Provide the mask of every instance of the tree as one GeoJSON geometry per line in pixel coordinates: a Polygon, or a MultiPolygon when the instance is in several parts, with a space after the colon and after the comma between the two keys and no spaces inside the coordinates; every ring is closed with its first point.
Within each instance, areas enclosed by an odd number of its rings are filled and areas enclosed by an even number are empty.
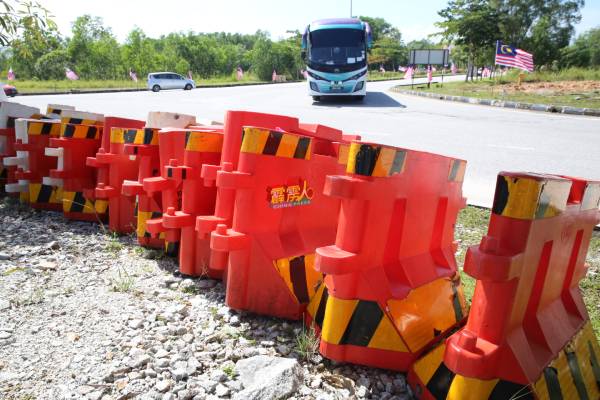
{"type": "Polygon", "coordinates": [[[45,54],[38,59],[35,64],[35,76],[42,80],[47,80],[52,79],[59,80],[65,78],[65,66],[70,62],[66,50],[58,49],[45,54]]]}
{"type": "Polygon", "coordinates": [[[371,29],[373,41],[375,42],[379,40],[384,37],[395,39],[398,43],[402,40],[400,31],[395,27],[394,27],[388,22],[382,18],[375,18],[364,16],[359,16],[360,20],[368,23],[371,29]]]}
{"type": "Polygon", "coordinates": [[[479,58],[484,50],[493,47],[495,42],[500,35],[498,21],[500,17],[497,10],[491,6],[489,1],[485,0],[450,0],[446,8],[437,13],[443,18],[442,22],[436,23],[437,26],[443,29],[441,35],[450,42],[465,46],[468,56],[468,66],[466,80],[473,77],[474,64],[477,58],[479,58]]]}
{"type": "Polygon", "coordinates": [[[49,29],[56,29],[55,23],[50,19],[48,11],[36,1],[6,0],[0,0],[0,9],[4,9],[0,14],[0,46],[7,46],[11,44],[21,29],[29,27],[38,32],[44,32],[49,29]]]}
{"type": "Polygon", "coordinates": [[[577,38],[571,46],[561,49],[560,65],[564,67],[596,67],[600,66],[600,27],[598,27],[585,32],[577,38]]]}

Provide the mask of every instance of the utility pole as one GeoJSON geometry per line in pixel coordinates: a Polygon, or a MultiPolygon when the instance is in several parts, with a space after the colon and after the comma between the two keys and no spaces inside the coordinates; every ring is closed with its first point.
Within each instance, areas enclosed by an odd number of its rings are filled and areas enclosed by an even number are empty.
{"type": "Polygon", "coordinates": [[[352,3],[353,0],[350,0],[350,18],[354,17],[353,16],[352,3]]]}

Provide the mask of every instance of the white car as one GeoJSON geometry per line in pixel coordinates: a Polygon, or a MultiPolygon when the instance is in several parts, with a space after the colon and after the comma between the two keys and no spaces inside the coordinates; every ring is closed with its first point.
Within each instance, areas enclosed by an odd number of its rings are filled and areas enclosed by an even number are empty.
{"type": "Polygon", "coordinates": [[[168,72],[157,72],[148,74],[147,82],[148,86],[148,89],[154,92],[158,92],[163,89],[177,89],[190,90],[196,87],[195,82],[180,75],[176,73],[168,72]]]}

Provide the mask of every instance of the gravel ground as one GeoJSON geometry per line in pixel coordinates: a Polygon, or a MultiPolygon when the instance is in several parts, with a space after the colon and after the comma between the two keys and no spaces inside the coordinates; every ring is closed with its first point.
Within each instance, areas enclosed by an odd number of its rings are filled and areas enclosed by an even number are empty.
{"type": "Polygon", "coordinates": [[[302,324],[235,312],[224,306],[224,291],[221,283],[213,280],[184,279],[178,275],[175,261],[137,246],[133,237],[112,237],[96,224],[65,221],[60,214],[35,211],[5,199],[0,206],[0,399],[209,399],[224,398],[243,399],[275,397],[302,399],[411,399],[403,374],[330,362],[309,351],[302,353],[296,339],[303,336],[302,324]]]}

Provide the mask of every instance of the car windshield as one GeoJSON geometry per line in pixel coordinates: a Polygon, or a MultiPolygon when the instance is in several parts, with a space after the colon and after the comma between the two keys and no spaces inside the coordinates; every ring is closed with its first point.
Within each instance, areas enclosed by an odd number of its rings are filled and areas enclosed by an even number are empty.
{"type": "Polygon", "coordinates": [[[363,30],[353,29],[324,29],[315,31],[310,33],[310,47],[309,58],[310,62],[323,65],[340,66],[352,65],[358,67],[364,65],[366,61],[365,50],[365,39],[363,30]]]}

